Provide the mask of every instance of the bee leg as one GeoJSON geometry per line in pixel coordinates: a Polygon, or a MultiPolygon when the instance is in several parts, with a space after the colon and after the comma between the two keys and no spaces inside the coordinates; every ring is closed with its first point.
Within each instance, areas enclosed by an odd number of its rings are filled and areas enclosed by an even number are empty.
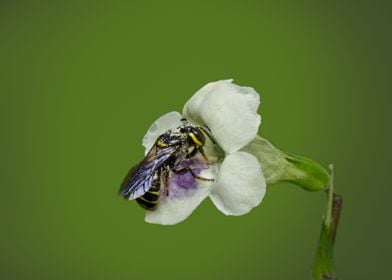
{"type": "Polygon", "coordinates": [[[168,170],[166,169],[164,169],[161,174],[160,179],[160,183],[164,190],[165,195],[168,196],[169,196],[170,192],[170,186],[168,174],[168,170]]]}
{"type": "Polygon", "coordinates": [[[211,165],[211,164],[202,147],[196,147],[198,148],[194,148],[190,153],[186,155],[186,159],[189,159],[193,157],[198,153],[196,152],[200,152],[200,153],[203,157],[207,165],[207,166],[211,165]]]}
{"type": "Polygon", "coordinates": [[[201,154],[206,162],[207,166],[210,166],[211,164],[208,158],[205,153],[203,148],[201,147],[196,148],[198,149],[198,150],[201,154]]]}
{"type": "Polygon", "coordinates": [[[186,159],[189,159],[193,157],[197,154],[198,150],[197,148],[194,148],[190,153],[186,155],[186,159]]]}
{"type": "Polygon", "coordinates": [[[173,173],[177,174],[178,175],[182,175],[188,172],[195,178],[200,180],[207,181],[214,181],[214,179],[206,178],[196,175],[192,169],[188,168],[183,168],[181,169],[177,169],[179,170],[173,169],[172,168],[173,173]]]}
{"type": "Polygon", "coordinates": [[[210,129],[208,127],[204,127],[200,126],[198,128],[202,130],[209,138],[213,143],[213,144],[217,144],[217,142],[215,138],[213,136],[210,129]]]}

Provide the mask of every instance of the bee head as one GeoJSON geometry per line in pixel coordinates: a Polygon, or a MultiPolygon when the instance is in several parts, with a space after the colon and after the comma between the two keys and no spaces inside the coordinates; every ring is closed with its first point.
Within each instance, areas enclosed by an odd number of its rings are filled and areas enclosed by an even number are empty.
{"type": "Polygon", "coordinates": [[[198,127],[192,126],[183,126],[180,130],[181,132],[185,134],[189,142],[193,145],[200,147],[204,146],[206,140],[205,136],[202,131],[198,127]]]}

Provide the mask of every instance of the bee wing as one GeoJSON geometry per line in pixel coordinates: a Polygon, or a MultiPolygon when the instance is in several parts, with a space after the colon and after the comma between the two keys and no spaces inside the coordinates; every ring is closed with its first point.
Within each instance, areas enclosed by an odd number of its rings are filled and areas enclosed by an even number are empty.
{"type": "Polygon", "coordinates": [[[154,145],[141,163],[133,167],[125,178],[122,184],[119,192],[122,197],[129,199],[133,199],[137,198],[141,196],[145,193],[151,188],[154,175],[157,170],[178,150],[178,146],[170,146],[165,148],[161,148],[156,145],[154,145]]]}

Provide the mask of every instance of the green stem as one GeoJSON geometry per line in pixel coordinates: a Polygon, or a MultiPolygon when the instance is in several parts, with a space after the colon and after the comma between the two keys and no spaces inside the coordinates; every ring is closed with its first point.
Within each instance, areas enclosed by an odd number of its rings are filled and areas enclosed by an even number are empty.
{"type": "Polygon", "coordinates": [[[335,266],[333,256],[333,248],[342,205],[342,197],[334,192],[334,170],[333,165],[330,165],[331,174],[330,179],[330,183],[328,191],[328,197],[327,208],[325,216],[323,220],[320,237],[316,254],[315,259],[313,271],[313,280],[333,280],[337,279],[335,270],[335,266]]]}
{"type": "Polygon", "coordinates": [[[327,225],[331,224],[332,220],[332,213],[334,186],[334,168],[333,164],[330,164],[329,169],[331,170],[330,179],[330,185],[328,191],[328,196],[327,211],[325,219],[325,224],[327,225]]]}

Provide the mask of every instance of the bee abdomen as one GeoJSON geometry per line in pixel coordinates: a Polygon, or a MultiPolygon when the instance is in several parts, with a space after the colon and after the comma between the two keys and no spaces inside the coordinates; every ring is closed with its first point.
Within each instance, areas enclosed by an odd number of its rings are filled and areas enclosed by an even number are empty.
{"type": "Polygon", "coordinates": [[[159,180],[154,180],[152,187],[142,196],[136,199],[137,203],[142,207],[148,210],[154,210],[157,208],[160,196],[160,184],[159,180]]]}

